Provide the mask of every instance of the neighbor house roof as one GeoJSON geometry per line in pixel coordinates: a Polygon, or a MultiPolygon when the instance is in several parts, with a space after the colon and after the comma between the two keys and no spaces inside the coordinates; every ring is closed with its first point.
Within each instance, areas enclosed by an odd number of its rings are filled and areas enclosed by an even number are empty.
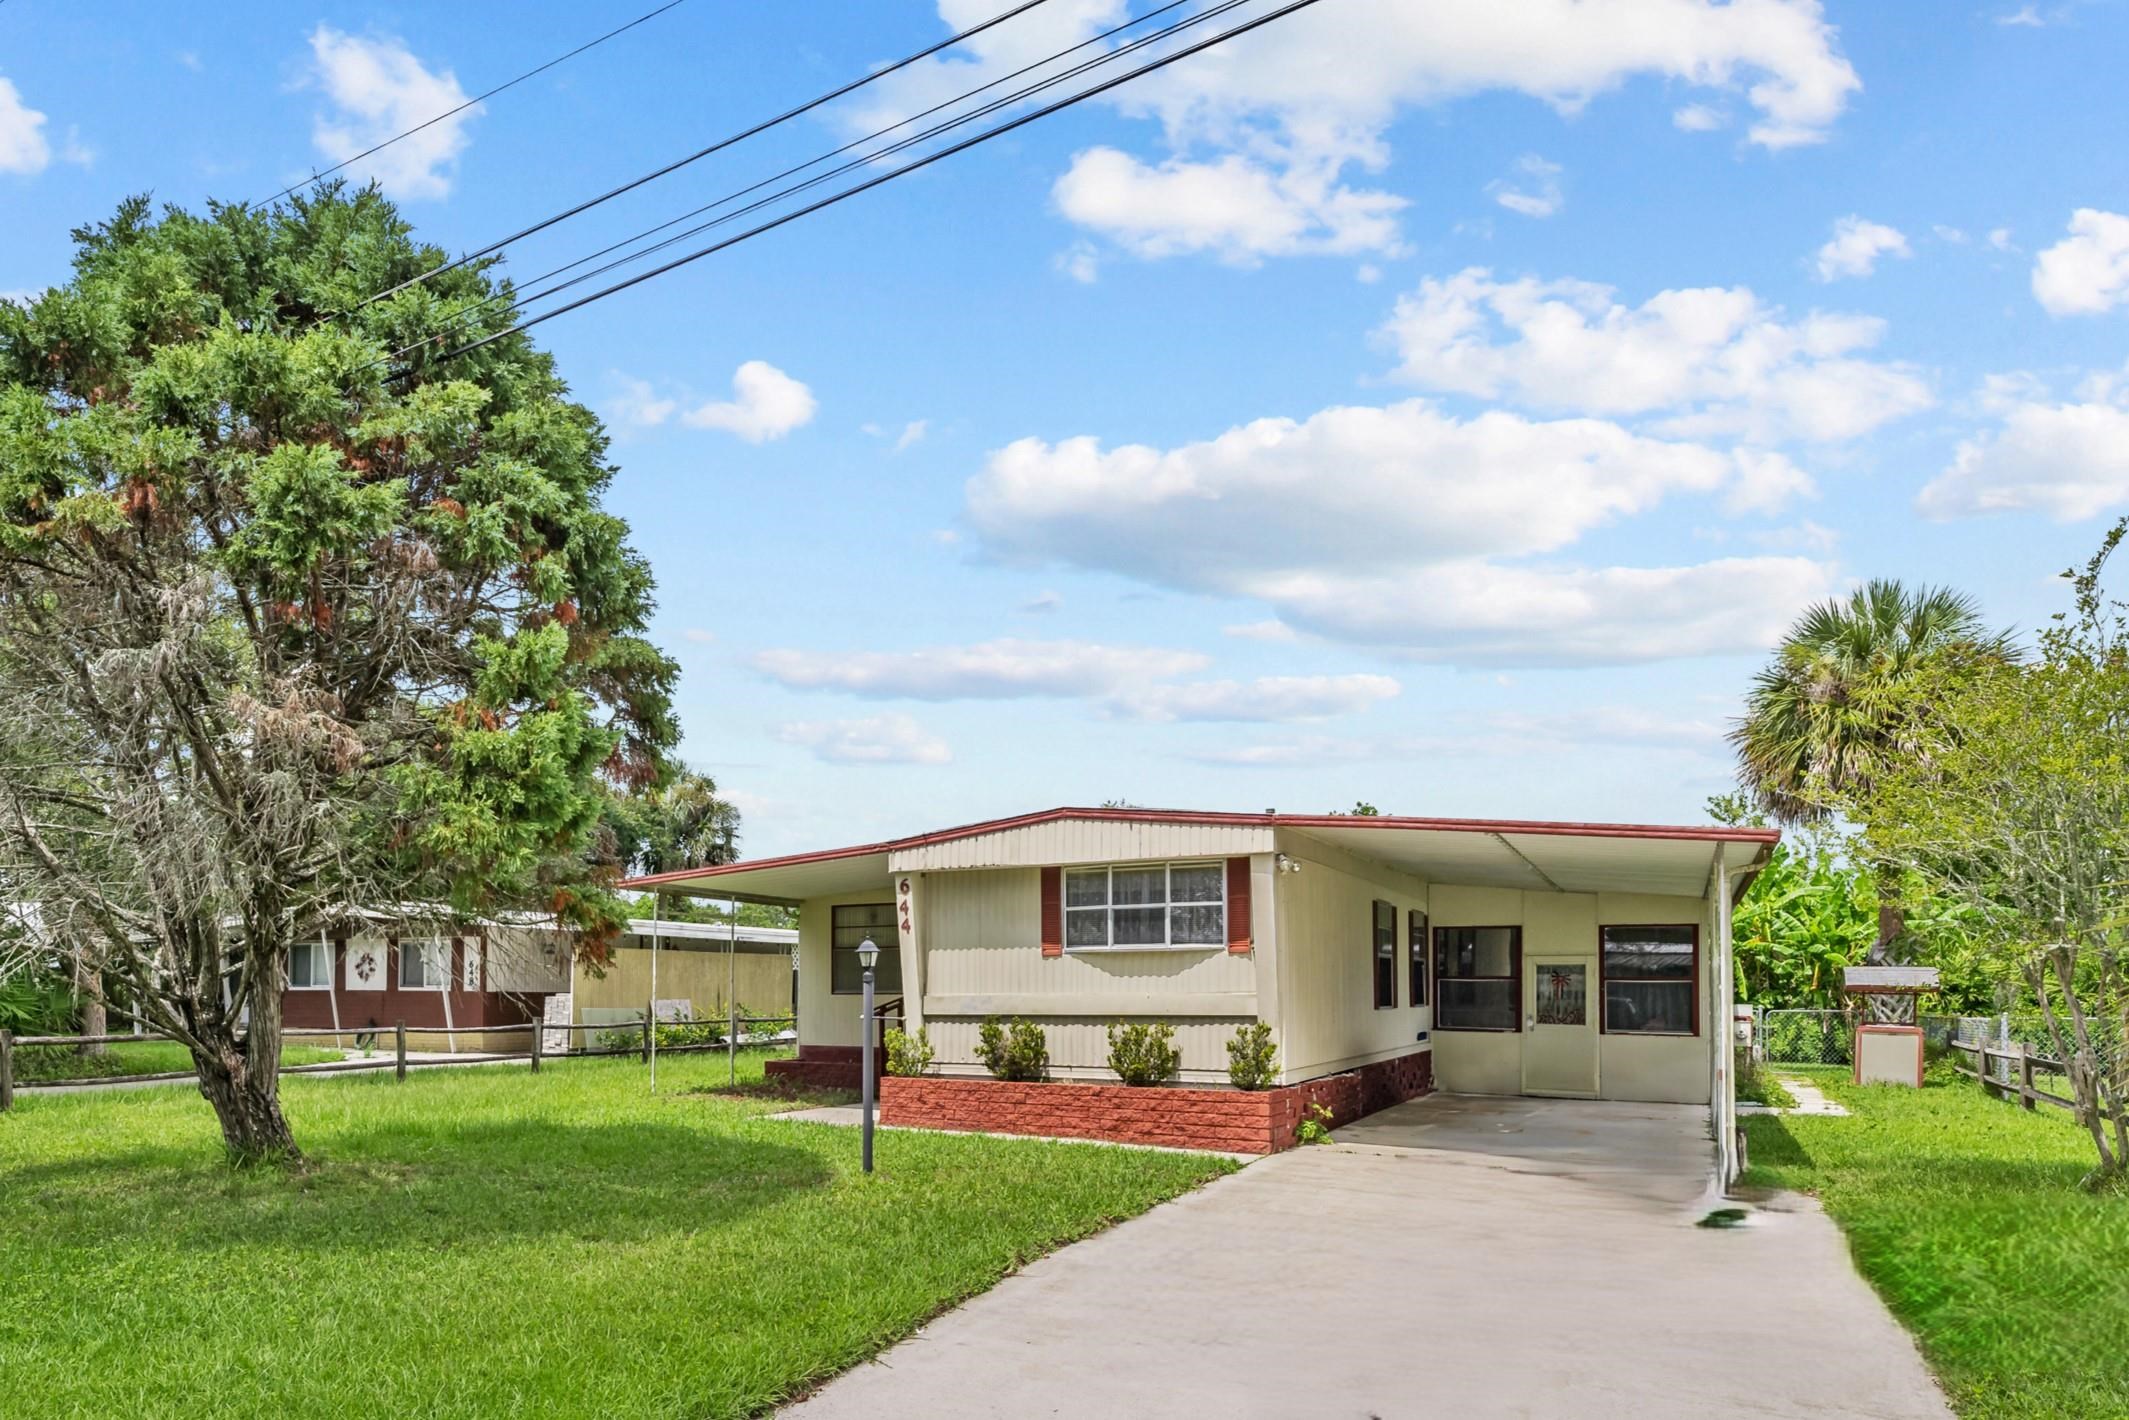
{"type": "Polygon", "coordinates": [[[1026,863],[1026,858],[959,852],[943,856],[924,851],[981,839],[1005,845],[1026,831],[1067,823],[1261,832],[1220,835],[1238,851],[1273,851],[1276,831],[1292,830],[1440,882],[1564,891],[1634,891],[1696,896],[1704,891],[1718,858],[1733,868],[1755,868],[1780,837],[1777,829],[1716,825],[1682,826],[1531,821],[1063,807],[879,842],[645,876],[629,880],[623,887],[681,889],[743,900],[791,901],[874,888],[903,866],[979,867],[1026,863]]]}

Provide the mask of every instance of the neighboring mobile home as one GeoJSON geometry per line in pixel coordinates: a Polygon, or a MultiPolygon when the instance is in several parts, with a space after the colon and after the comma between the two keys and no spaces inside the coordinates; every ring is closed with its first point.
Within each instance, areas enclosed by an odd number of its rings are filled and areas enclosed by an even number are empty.
{"type": "Polygon", "coordinates": [[[608,960],[598,968],[579,963],[570,988],[574,1021],[601,1026],[640,1020],[654,995],[660,1020],[728,1021],[733,1006],[749,1018],[778,1018],[777,1029],[787,1029],[796,1007],[796,953],[799,934],[795,928],[634,919],[613,945],[608,960]],[[658,946],[654,989],[652,963],[654,940],[658,946]]]}
{"type": "Polygon", "coordinates": [[[568,989],[571,938],[544,920],[461,922],[445,914],[416,908],[399,911],[367,910],[346,914],[292,948],[283,1000],[283,1023],[290,1028],[342,1030],[338,1045],[355,1046],[375,1039],[388,1047],[397,1022],[407,1024],[411,1050],[467,1053],[526,1050],[530,1045],[530,1022],[540,1018],[548,995],[568,989]],[[519,1026],[522,1031],[484,1029],[519,1026]]]}
{"type": "Polygon", "coordinates": [[[868,936],[883,949],[875,981],[884,1010],[928,1031],[943,1075],[979,1074],[977,1034],[986,1017],[1027,1017],[1046,1027],[1055,1079],[1106,1080],[1106,1027],[1114,1021],[1161,1020],[1175,1027],[1183,1084],[1224,1085],[1229,1039],[1249,1021],[1271,1025],[1285,1085],[1356,1071],[1369,1107],[1430,1089],[1712,1105],[1726,1152],[1731,1135],[1729,907],[1779,836],[1767,829],[1064,808],[879,843],[646,877],[628,884],[798,907],[800,1057],[786,1072],[824,1082],[853,1080],[862,1040],[857,945],[868,936]]]}
{"type": "MultiPolygon", "coordinates": [[[[653,997],[651,941],[659,942],[656,994],[659,1016],[668,1020],[724,1020],[734,999],[752,1017],[788,1017],[793,1013],[796,929],[631,919],[599,969],[576,960],[574,934],[537,915],[467,923],[415,909],[402,912],[363,911],[321,930],[293,947],[284,997],[284,1023],[294,1028],[343,1030],[343,1046],[374,1036],[386,1045],[400,1020],[408,1025],[410,1049],[459,1053],[514,1052],[529,1049],[531,1021],[604,1025],[640,1022],[653,997]],[[524,1031],[484,1029],[523,1025],[524,1031]]],[[[556,1052],[585,1046],[586,1035],[556,1031],[547,1046],[556,1052]]]]}

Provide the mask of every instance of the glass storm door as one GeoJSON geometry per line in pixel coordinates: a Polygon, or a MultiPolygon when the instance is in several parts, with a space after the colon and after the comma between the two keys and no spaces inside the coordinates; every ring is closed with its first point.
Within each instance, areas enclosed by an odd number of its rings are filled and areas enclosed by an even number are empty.
{"type": "Polygon", "coordinates": [[[1526,1094],[1593,1096],[1598,1092],[1598,1056],[1593,991],[1596,964],[1590,959],[1532,957],[1527,960],[1522,1083],[1526,1094]]]}

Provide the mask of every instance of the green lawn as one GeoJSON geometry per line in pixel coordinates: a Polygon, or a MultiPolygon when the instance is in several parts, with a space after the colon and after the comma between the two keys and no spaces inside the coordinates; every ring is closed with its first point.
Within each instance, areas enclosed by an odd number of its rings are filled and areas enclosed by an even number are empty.
{"type": "MultiPolygon", "coordinates": [[[[880,1135],[876,1175],[859,1174],[856,1130],[767,1120],[780,1101],[705,1093],[726,1079],[722,1055],[661,1059],[659,1098],[649,1097],[644,1067],[622,1058],[554,1062],[538,1076],[507,1066],[286,1080],[285,1106],[314,1166],[300,1173],[228,1171],[206,1106],[182,1087],[63,1097],[25,1096],[0,1121],[0,1414],[250,1417],[301,1415],[697,1417],[750,1415],[861,1359],[1031,1258],[1231,1170],[1224,1159],[1108,1147],[894,1132],[880,1135]]],[[[740,1067],[758,1081],[758,1055],[740,1067]]]]}
{"type": "Polygon", "coordinates": [[[1751,1169],[1745,1182],[1814,1192],[1848,1236],[1858,1266],[1919,1341],[1961,1416],[1994,1420],[2093,1420],[2129,1416],[2129,1191],[2093,1195],[2078,1188],[2096,1155],[2068,1112],[2046,1107],[2032,1114],[1985,1096],[1974,1081],[1934,1082],[1921,1090],[1849,1085],[1846,1071],[1774,1067],[1772,1072],[1810,1079],[1853,1112],[1850,1117],[1746,1117],[1751,1169]]]}
{"type": "MultiPolygon", "coordinates": [[[[112,1044],[102,1056],[82,1056],[67,1046],[19,1046],[15,1063],[17,1080],[30,1082],[98,1078],[128,1075],[191,1071],[193,1067],[188,1050],[174,1041],[147,1040],[112,1044]]],[[[284,1065],[298,1065],[333,1062],[344,1058],[344,1052],[290,1044],[283,1048],[284,1065]]]]}

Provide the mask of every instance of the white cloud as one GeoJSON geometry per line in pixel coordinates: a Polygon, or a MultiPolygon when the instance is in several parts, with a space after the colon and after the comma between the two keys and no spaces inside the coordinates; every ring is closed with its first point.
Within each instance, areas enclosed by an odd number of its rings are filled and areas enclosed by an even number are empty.
{"type": "Polygon", "coordinates": [[[1108,701],[1113,714],[1147,721],[1286,722],[1320,720],[1360,711],[1400,693],[1400,683],[1387,676],[1372,674],[1261,677],[1247,682],[1232,680],[1135,686],[1117,692],[1108,701]]]}
{"type": "Polygon", "coordinates": [[[1516,177],[1497,180],[1487,188],[1500,206],[1527,217],[1542,219],[1556,215],[1564,205],[1564,196],[1559,179],[1561,166],[1529,153],[1515,164],[1516,177]]]}
{"type": "Polygon", "coordinates": [[[1210,659],[1196,652],[1069,641],[1042,641],[1005,638],[972,645],[935,647],[903,652],[813,652],[784,649],[763,652],[752,659],[755,667],[789,689],[838,691],[869,697],[926,700],[1101,696],[1148,681],[1202,670],[1210,659]]]}
{"type": "Polygon", "coordinates": [[[1703,104],[1689,104],[1676,109],[1672,115],[1674,127],[1687,132],[1712,132],[1727,126],[1729,117],[1718,108],[1703,104]]]}
{"type": "Polygon", "coordinates": [[[1471,559],[1365,575],[1327,568],[1278,580],[1265,592],[1288,621],[1328,637],[1382,647],[1424,661],[1470,666],[1541,666],[1620,665],[1762,649],[1776,642],[1800,607],[1834,590],[1832,569],[1804,557],[1730,558],[1687,566],[1631,567],[1511,566],[1471,559]]]}
{"type": "Polygon", "coordinates": [[[1721,743],[1726,730],[1718,720],[1680,718],[1633,706],[1595,706],[1584,709],[1548,713],[1496,712],[1485,717],[1487,727],[1501,735],[1560,746],[1619,746],[1680,749],[1705,749],[1721,743]]]}
{"type": "Polygon", "coordinates": [[[683,630],[682,635],[685,640],[697,644],[713,644],[717,639],[715,633],[707,629],[696,627],[690,627],[683,630]]]}
{"type": "Polygon", "coordinates": [[[13,83],[0,75],[0,173],[31,175],[42,171],[49,163],[52,155],[50,145],[43,132],[48,116],[27,106],[13,83]]]}
{"type": "Polygon", "coordinates": [[[2016,378],[1991,382],[1982,402],[2002,413],[1998,428],[1961,442],[1949,467],[1919,493],[1916,507],[1927,516],[1940,519],[2013,511],[2036,511],[2067,523],[2129,506],[2129,399],[2119,381],[2106,378],[2088,382],[2081,400],[2057,403],[2040,396],[2019,397],[2010,391],[2029,389],[2031,381],[2016,378]]]}
{"type": "Polygon", "coordinates": [[[1275,619],[1268,619],[1244,624],[1229,625],[1223,628],[1223,634],[1237,638],[1267,642],[1291,642],[1299,640],[1299,635],[1290,627],[1275,619]]]}
{"type": "Polygon", "coordinates": [[[1053,266],[1060,273],[1081,284],[1094,284],[1099,278],[1099,252],[1090,241],[1077,241],[1053,258],[1053,266]]]}
{"type": "Polygon", "coordinates": [[[1290,164],[1279,168],[1236,153],[1206,163],[1173,157],[1155,167],[1108,146],[1082,150],[1053,187],[1053,197],[1064,216],[1144,258],[1206,252],[1236,265],[1253,264],[1268,256],[1400,251],[1395,216],[1407,203],[1388,193],[1355,191],[1334,182],[1337,164],[1290,164]]]}
{"type": "Polygon", "coordinates": [[[1021,613],[1037,615],[1054,613],[1063,606],[1063,598],[1056,591],[1046,590],[1020,604],[1018,609],[1021,613]]]}
{"type": "Polygon", "coordinates": [[[1532,421],[1500,410],[1458,421],[1421,399],[1381,408],[1332,408],[1303,421],[1260,419],[1208,441],[1162,450],[1136,445],[1104,450],[1093,438],[1019,441],[995,452],[968,489],[968,516],[994,554],[1113,571],[1177,590],[1262,599],[1287,626],[1425,659],[1475,664],[1568,664],[1645,660],[1765,646],[1802,601],[1828,590],[1831,570],[1803,558],[1734,559],[1695,567],[1617,568],[1503,564],[1560,552],[1597,527],[1655,507],[1671,494],[1763,497],[1768,465],[1696,444],[1659,441],[1595,419],[1532,421]]]}
{"type": "MultiPolygon", "coordinates": [[[[335,108],[314,118],[312,138],[317,150],[334,164],[345,162],[387,139],[437,118],[465,103],[468,97],[450,69],[430,70],[398,38],[361,39],[320,24],[310,36],[314,75],[335,108]]],[[[399,199],[440,199],[448,196],[455,179],[458,159],[470,143],[467,127],[484,109],[476,105],[433,124],[354,164],[351,171],[362,180],[375,179],[387,195],[399,199]]]]}
{"type": "Polygon", "coordinates": [[[1986,238],[1988,245],[1995,250],[2004,251],[2011,251],[2015,250],[2012,240],[2012,230],[2006,227],[1998,227],[1989,231],[1986,238]]]}
{"type": "Polygon", "coordinates": [[[1343,736],[1324,734],[1194,751],[1185,756],[1199,762],[1246,768],[1293,768],[1457,755],[1526,760],[1534,754],[1574,755],[1622,749],[1655,750],[1702,754],[1718,749],[1725,729],[1718,721],[1669,716],[1634,707],[1595,706],[1584,709],[1548,713],[1490,712],[1438,719],[1436,730],[1424,735],[1343,736]]]}
{"type": "Polygon", "coordinates": [[[1875,318],[1815,312],[1792,322],[1743,287],[1666,290],[1631,308],[1617,302],[1613,288],[1579,281],[1497,280],[1480,267],[1447,278],[1429,278],[1399,302],[1383,331],[1402,357],[1396,375],[1422,387],[1541,409],[1618,416],[1664,416],[1660,431],[1685,436],[1731,434],[1769,442],[1789,438],[1830,441],[1852,438],[1931,405],[1930,388],[1906,365],[1857,358],[1881,338],[1884,324],[1875,318]]]}
{"type": "Polygon", "coordinates": [[[1816,274],[1819,281],[1830,282],[1846,277],[1864,277],[1873,273],[1879,260],[1887,254],[1904,259],[1912,256],[1907,238],[1895,228],[1850,214],[1837,220],[1831,237],[1816,253],[1816,274]]]}
{"type": "Polygon", "coordinates": [[[608,422],[629,427],[648,428],[662,425],[678,410],[678,400],[658,394],[649,381],[615,373],[612,378],[619,392],[603,403],[608,422]]]}
{"type": "Polygon", "coordinates": [[[925,438],[928,432],[928,419],[915,419],[906,423],[895,440],[893,447],[894,453],[901,453],[914,446],[925,438]]]}
{"type": "Polygon", "coordinates": [[[2037,255],[2031,278],[2032,291],[2040,304],[2053,315],[2098,314],[2129,302],[2129,216],[2088,208],[2075,211],[2069,226],[2070,235],[2037,255]]]}
{"type": "Polygon", "coordinates": [[[850,765],[877,765],[900,764],[933,765],[948,763],[952,757],[948,744],[907,715],[896,714],[850,720],[790,722],[777,732],[781,741],[810,749],[817,758],[830,763],[850,765]]]}
{"type": "MultiPolygon", "coordinates": [[[[1389,157],[1383,139],[1400,110],[1501,90],[1529,95],[1568,115],[1640,77],[1688,87],[1752,111],[1748,140],[1770,150],[1821,141],[1860,84],[1817,0],[1523,0],[1511,6],[1494,0],[1347,0],[1298,13],[1199,60],[1154,73],[1117,92],[1111,102],[1127,114],[1161,121],[1168,161],[1146,163],[1105,148],[1081,154],[1057,190],[1065,214],[1145,257],[1204,252],[1235,263],[1291,253],[1396,249],[1398,196],[1345,183],[1348,165],[1376,171],[1389,157]]],[[[1124,0],[1075,0],[1046,6],[953,52],[883,79],[848,119],[862,133],[1086,39],[1125,17],[1124,0]]],[[[938,0],[940,16],[956,29],[989,17],[988,0],[938,0]]],[[[1092,274],[1092,259],[1066,265],[1092,274]]]]}
{"type": "Polygon", "coordinates": [[[750,360],[739,366],[733,377],[734,400],[706,403],[681,415],[681,422],[690,427],[723,430],[755,445],[783,437],[811,421],[817,410],[817,401],[808,386],[763,360],[750,360]]]}

